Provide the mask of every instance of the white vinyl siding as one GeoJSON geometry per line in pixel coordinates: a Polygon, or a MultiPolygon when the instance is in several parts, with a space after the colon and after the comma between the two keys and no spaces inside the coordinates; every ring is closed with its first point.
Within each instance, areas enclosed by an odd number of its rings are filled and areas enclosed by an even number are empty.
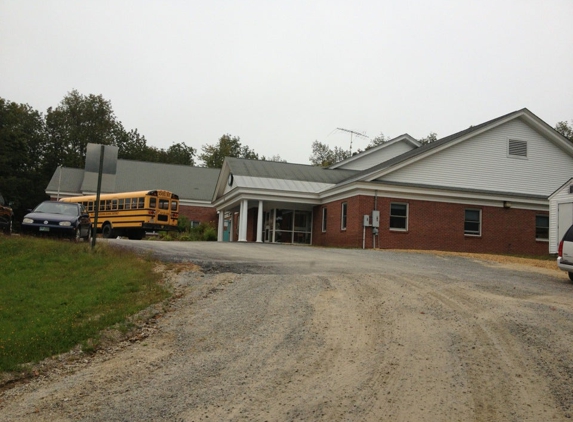
{"type": "Polygon", "coordinates": [[[365,155],[337,168],[349,170],[365,170],[397,156],[414,149],[414,146],[410,143],[406,141],[399,141],[378,150],[365,155]]]}
{"type": "Polygon", "coordinates": [[[571,157],[561,149],[520,120],[516,119],[503,125],[476,136],[386,175],[377,180],[455,187],[548,196],[553,192],[566,180],[571,177],[571,157]],[[527,141],[527,160],[508,158],[508,139],[517,139],[527,141]]]}
{"type": "Polygon", "coordinates": [[[557,253],[559,243],[566,230],[573,224],[573,193],[569,193],[573,184],[573,179],[571,179],[566,183],[557,191],[553,193],[549,199],[549,253],[553,254],[557,253]]]}

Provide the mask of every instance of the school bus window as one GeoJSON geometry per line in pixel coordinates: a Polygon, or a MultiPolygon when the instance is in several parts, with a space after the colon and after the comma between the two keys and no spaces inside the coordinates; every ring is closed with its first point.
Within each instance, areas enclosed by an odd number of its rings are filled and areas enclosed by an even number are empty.
{"type": "Polygon", "coordinates": [[[153,197],[151,199],[150,197],[150,202],[149,204],[150,208],[154,208],[155,209],[157,205],[156,199],[158,198],[153,197]]]}
{"type": "Polygon", "coordinates": [[[118,208],[119,210],[123,210],[124,208],[124,199],[119,199],[118,202],[118,208]]]}
{"type": "Polygon", "coordinates": [[[131,209],[131,198],[126,198],[125,201],[125,209],[127,210],[131,209]]]}
{"type": "Polygon", "coordinates": [[[117,199],[113,199],[115,200],[112,200],[112,208],[113,210],[117,210],[118,208],[118,203],[117,199]]]}
{"type": "Polygon", "coordinates": [[[139,209],[143,209],[144,207],[144,199],[145,198],[142,197],[138,198],[138,207],[139,209]]]}
{"type": "Polygon", "coordinates": [[[169,207],[169,202],[168,200],[160,199],[159,208],[163,210],[167,210],[169,207]]]}
{"type": "Polygon", "coordinates": [[[171,211],[177,211],[177,201],[172,201],[171,204],[171,211]]]}

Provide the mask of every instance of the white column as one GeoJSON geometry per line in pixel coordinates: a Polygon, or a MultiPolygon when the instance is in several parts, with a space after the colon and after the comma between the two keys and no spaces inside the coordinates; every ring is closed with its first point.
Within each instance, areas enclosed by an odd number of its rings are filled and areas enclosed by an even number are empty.
{"type": "Polygon", "coordinates": [[[218,242],[222,242],[223,241],[224,221],[224,214],[225,214],[223,210],[222,210],[220,211],[219,212],[218,229],[217,240],[218,242]]]}
{"type": "Polygon", "coordinates": [[[272,232],[272,243],[275,243],[276,224],[276,208],[273,209],[272,232]]]}
{"type": "Polygon", "coordinates": [[[258,208],[257,229],[256,242],[260,243],[262,242],[263,226],[263,213],[264,215],[263,206],[263,201],[261,200],[260,199],[258,208]]]}
{"type": "Polygon", "coordinates": [[[243,200],[240,205],[239,226],[239,235],[238,242],[247,242],[247,237],[246,239],[247,234],[248,200],[243,200]]]}

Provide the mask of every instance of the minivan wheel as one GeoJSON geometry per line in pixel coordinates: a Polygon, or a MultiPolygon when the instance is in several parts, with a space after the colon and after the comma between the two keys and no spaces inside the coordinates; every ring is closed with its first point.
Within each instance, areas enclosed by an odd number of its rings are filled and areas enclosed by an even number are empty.
{"type": "Polygon", "coordinates": [[[79,242],[81,239],[81,230],[79,226],[78,226],[75,231],[75,235],[73,240],[76,242],[79,242]]]}

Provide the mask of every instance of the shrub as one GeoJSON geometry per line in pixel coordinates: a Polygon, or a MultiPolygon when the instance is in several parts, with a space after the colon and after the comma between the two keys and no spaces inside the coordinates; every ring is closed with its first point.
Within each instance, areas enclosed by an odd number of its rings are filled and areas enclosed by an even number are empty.
{"type": "Polygon", "coordinates": [[[181,232],[185,232],[188,233],[190,229],[190,223],[189,219],[185,216],[180,215],[178,218],[178,232],[183,233],[181,232]]]}
{"type": "Polygon", "coordinates": [[[217,239],[217,233],[214,227],[208,226],[205,230],[203,234],[203,240],[206,241],[216,241],[217,239]]]}
{"type": "Polygon", "coordinates": [[[197,226],[190,228],[187,236],[185,236],[185,240],[196,241],[208,241],[217,240],[217,236],[216,229],[211,225],[206,223],[202,223],[197,226]]]}

